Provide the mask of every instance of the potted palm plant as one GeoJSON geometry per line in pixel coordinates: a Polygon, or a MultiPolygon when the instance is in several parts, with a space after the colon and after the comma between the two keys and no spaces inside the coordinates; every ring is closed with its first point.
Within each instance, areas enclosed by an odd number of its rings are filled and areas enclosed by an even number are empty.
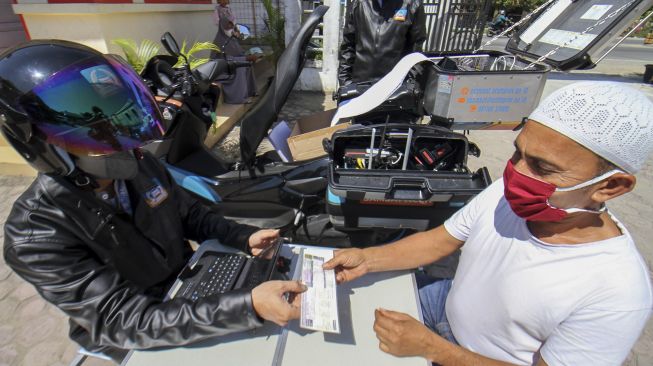
{"type": "MultiPolygon", "coordinates": [[[[190,68],[193,69],[209,61],[209,57],[198,57],[196,54],[203,51],[213,52],[220,52],[220,48],[212,42],[196,42],[186,51],[187,44],[186,40],[184,40],[180,49],[180,53],[185,56],[188,61],[190,68]]],[[[185,62],[183,57],[180,56],[177,63],[173,67],[180,67],[185,62]]]]}
{"type": "Polygon", "coordinates": [[[149,60],[158,54],[160,49],[160,46],[151,40],[145,39],[141,41],[140,45],[136,43],[133,39],[116,39],[111,42],[120,47],[125,55],[127,61],[136,72],[140,74],[149,60]]]}
{"type": "MultiPolygon", "coordinates": [[[[160,52],[160,46],[151,40],[145,39],[141,41],[140,45],[136,43],[133,39],[115,39],[112,42],[121,48],[128,62],[136,72],[140,74],[149,60],[160,52]]],[[[187,42],[184,40],[180,51],[188,60],[190,68],[193,69],[209,60],[209,57],[198,57],[197,54],[203,51],[211,51],[220,52],[220,48],[211,42],[195,42],[191,47],[187,49],[187,42]]],[[[178,62],[173,67],[180,67],[184,61],[180,55],[178,62]]]]}
{"type": "Polygon", "coordinates": [[[274,60],[274,65],[285,48],[285,18],[280,10],[272,4],[272,0],[261,0],[267,13],[267,19],[264,21],[269,32],[264,35],[261,38],[264,43],[272,48],[274,60]]]}

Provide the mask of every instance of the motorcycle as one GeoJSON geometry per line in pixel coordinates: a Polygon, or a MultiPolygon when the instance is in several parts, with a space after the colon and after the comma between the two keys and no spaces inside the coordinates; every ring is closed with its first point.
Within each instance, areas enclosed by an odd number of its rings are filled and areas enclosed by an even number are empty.
{"type": "MultiPolygon", "coordinates": [[[[154,57],[142,73],[154,92],[159,94],[159,102],[166,124],[166,133],[163,141],[147,148],[164,161],[171,174],[180,186],[205,201],[227,218],[263,227],[281,228],[285,236],[291,236],[296,242],[344,247],[373,245],[391,240],[407,233],[406,228],[360,227],[334,227],[328,211],[328,178],[329,158],[319,158],[304,162],[284,163],[274,151],[257,157],[255,152],[280,111],[301,71],[308,42],[313,31],[328,8],[321,6],[312,13],[281,56],[274,76],[253,106],[240,121],[241,128],[240,145],[241,161],[229,165],[206,147],[203,143],[213,120],[210,112],[219,92],[211,83],[221,75],[230,74],[237,68],[249,65],[223,59],[214,59],[192,71],[186,66],[176,69],[171,67],[180,56],[176,42],[170,34],[163,35],[162,43],[171,55],[154,57]]],[[[356,122],[374,123],[373,117],[386,119],[391,115],[393,120],[408,124],[415,122],[424,115],[421,105],[422,90],[420,74],[418,69],[397,91],[370,114],[357,117],[356,122]]]]}
{"type": "MultiPolygon", "coordinates": [[[[511,20],[507,19],[499,25],[495,25],[492,21],[487,24],[487,31],[486,35],[489,37],[492,37],[498,34],[500,34],[505,30],[511,26],[512,26],[513,22],[511,20]]],[[[512,32],[509,33],[504,36],[510,37],[508,38],[512,37],[512,32]]]]}
{"type": "MultiPolygon", "coordinates": [[[[373,110],[367,113],[352,118],[352,123],[367,124],[383,123],[388,116],[394,121],[403,121],[407,123],[417,123],[424,115],[423,111],[419,103],[423,94],[423,86],[420,80],[421,70],[416,70],[416,73],[409,75],[407,79],[389,97],[373,110]]],[[[377,79],[368,81],[355,83],[340,87],[333,95],[333,98],[340,106],[361,95],[375,83],[379,80],[377,79]]]]}
{"type": "Polygon", "coordinates": [[[274,151],[257,157],[256,151],[284,104],[302,70],[309,39],[329,7],[321,6],[313,11],[280,57],[275,74],[252,107],[240,120],[240,162],[228,164],[203,144],[213,120],[211,113],[220,91],[213,83],[221,76],[232,74],[237,67],[250,67],[249,63],[216,58],[192,70],[186,66],[175,69],[171,68],[180,56],[179,48],[173,37],[167,32],[162,38],[162,43],[170,55],[160,55],[151,60],[141,74],[157,97],[166,129],[163,141],[150,144],[147,149],[164,162],[173,177],[179,185],[208,204],[229,219],[262,227],[280,228],[285,236],[292,236],[296,241],[311,244],[328,243],[335,246],[350,246],[352,241],[359,243],[377,242],[378,232],[367,230],[350,234],[332,229],[325,210],[327,157],[293,163],[284,163],[274,151]]]}
{"type": "MultiPolygon", "coordinates": [[[[334,177],[336,145],[324,144],[331,157],[296,163],[282,163],[275,152],[257,157],[256,150],[274,121],[299,75],[310,36],[328,8],[319,6],[306,21],[279,61],[275,76],[254,106],[241,120],[241,161],[233,165],[226,164],[206,149],[203,143],[211,119],[206,120],[208,109],[200,103],[190,114],[186,111],[193,107],[182,102],[173,112],[181,112],[179,117],[170,112],[172,124],[168,143],[176,146],[160,156],[167,162],[172,175],[188,191],[203,197],[226,217],[260,226],[281,228],[298,243],[327,245],[331,246],[372,245],[389,241],[409,232],[392,228],[361,228],[361,220],[348,227],[346,189],[335,192],[329,189],[329,179],[334,177]],[[343,226],[335,227],[333,222],[341,218],[343,226]]],[[[452,189],[448,176],[441,178],[441,187],[424,180],[422,172],[437,171],[426,160],[420,165],[430,168],[409,173],[409,177],[400,172],[389,179],[393,186],[392,197],[385,194],[382,198],[360,199],[362,189],[357,191],[351,201],[356,201],[350,208],[374,211],[381,201],[389,201],[384,210],[391,211],[389,216],[376,212],[363,225],[383,225],[388,222],[387,217],[403,219],[403,214],[409,215],[418,210],[416,204],[393,208],[391,204],[401,204],[410,199],[432,213],[441,204],[432,198],[452,189]]],[[[424,75],[418,74],[403,81],[392,95],[370,111],[410,126],[411,118],[392,118],[392,112],[411,110],[411,114],[419,118],[424,115],[424,75]]],[[[371,165],[378,161],[392,165],[398,162],[398,158],[385,156],[383,149],[385,136],[397,140],[406,140],[404,131],[393,132],[398,126],[384,125],[368,126],[368,131],[352,130],[351,135],[359,133],[369,144],[365,146],[357,146],[357,157],[348,162],[342,161],[343,169],[356,165],[365,174],[365,159],[371,165]],[[371,137],[364,133],[371,132],[371,137]]],[[[202,82],[210,84],[214,70],[225,70],[238,66],[217,62],[212,66],[206,66],[197,72],[202,82]]],[[[491,182],[487,172],[454,171],[451,176],[465,174],[486,186],[491,182]]],[[[552,61],[557,68],[578,68],[583,65],[574,60],[564,63],[552,61]]],[[[431,125],[449,130],[449,121],[440,121],[431,117],[431,125]]],[[[380,174],[373,172],[364,177],[369,182],[378,183],[380,174]]],[[[352,98],[361,93],[356,85],[342,99],[352,98]]],[[[164,40],[170,53],[176,56],[175,44],[169,40],[164,40]]],[[[461,200],[449,203],[449,210],[462,206],[466,201],[461,200]]],[[[479,155],[481,150],[470,143],[468,154],[479,155]]],[[[420,149],[410,154],[428,159],[430,155],[420,149]]],[[[356,172],[345,173],[357,180],[362,175],[356,172]]],[[[394,148],[391,152],[398,157],[402,150],[394,148]]],[[[355,118],[358,123],[367,119],[362,115],[355,118]]],[[[430,228],[434,224],[437,219],[428,222],[430,228]]],[[[518,40],[510,40],[509,45],[515,44],[518,40]]]]}

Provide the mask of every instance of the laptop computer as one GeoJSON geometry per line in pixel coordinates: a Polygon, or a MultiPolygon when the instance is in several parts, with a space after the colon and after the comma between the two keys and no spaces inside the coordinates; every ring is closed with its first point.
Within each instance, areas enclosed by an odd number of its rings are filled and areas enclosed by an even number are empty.
{"type": "Polygon", "coordinates": [[[178,276],[169,293],[169,298],[182,297],[195,301],[203,297],[223,293],[242,288],[253,288],[266,281],[272,279],[279,260],[279,254],[283,239],[280,239],[257,256],[224,252],[210,248],[200,248],[178,276]]]}

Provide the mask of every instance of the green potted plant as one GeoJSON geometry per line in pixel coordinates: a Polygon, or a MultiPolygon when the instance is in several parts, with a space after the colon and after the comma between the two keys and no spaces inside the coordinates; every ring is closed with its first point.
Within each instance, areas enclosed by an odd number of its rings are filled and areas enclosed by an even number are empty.
{"type": "MultiPolygon", "coordinates": [[[[127,61],[139,75],[149,60],[160,52],[160,46],[151,40],[145,39],[141,41],[140,45],[136,43],[133,39],[116,39],[111,41],[122,49],[127,61]]],[[[196,42],[187,50],[187,43],[184,39],[180,51],[189,60],[189,66],[193,69],[202,64],[208,62],[208,57],[202,58],[195,55],[199,52],[206,51],[211,51],[220,52],[220,48],[211,42],[196,42]]],[[[173,67],[180,67],[184,61],[180,56],[178,61],[173,67]]]]}
{"type": "Polygon", "coordinates": [[[272,0],[261,0],[267,13],[267,18],[265,22],[268,32],[260,38],[264,43],[272,48],[275,65],[285,48],[285,18],[279,9],[273,6],[272,0]]]}
{"type": "Polygon", "coordinates": [[[120,47],[125,55],[127,61],[139,75],[149,60],[160,52],[160,46],[151,40],[145,39],[141,41],[140,46],[132,39],[113,39],[112,43],[120,47]]]}
{"type": "MultiPolygon", "coordinates": [[[[220,48],[216,45],[211,42],[196,42],[189,48],[191,49],[186,50],[187,44],[186,40],[184,40],[180,50],[181,54],[185,56],[188,60],[190,68],[193,69],[200,65],[208,62],[209,58],[205,57],[201,58],[196,56],[197,52],[208,51],[220,52],[220,48]]],[[[173,67],[179,67],[184,64],[184,59],[180,56],[177,63],[173,67]]]]}

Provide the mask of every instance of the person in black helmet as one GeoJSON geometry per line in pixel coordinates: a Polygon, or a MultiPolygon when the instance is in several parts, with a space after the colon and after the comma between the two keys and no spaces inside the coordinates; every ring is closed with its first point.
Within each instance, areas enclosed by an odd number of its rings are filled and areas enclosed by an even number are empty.
{"type": "Polygon", "coordinates": [[[70,316],[70,337],[88,350],[105,353],[117,360],[129,349],[182,345],[231,332],[259,327],[265,319],[282,325],[299,316],[298,304],[283,300],[283,293],[300,293],[306,288],[296,281],[268,281],[251,290],[240,290],[201,298],[194,302],[181,298],[163,301],[167,290],[192,254],[187,240],[202,241],[215,238],[228,245],[256,254],[273,243],[279,235],[277,230],[262,230],[225,219],[180,189],[160,161],[138,148],[162,137],[161,117],[153,98],[136,73],[119,59],[70,41],[31,41],[0,54],[0,130],[10,144],[39,174],[31,186],[17,199],[5,224],[4,258],[7,264],[22,278],[34,285],[39,294],[70,316]]]}

